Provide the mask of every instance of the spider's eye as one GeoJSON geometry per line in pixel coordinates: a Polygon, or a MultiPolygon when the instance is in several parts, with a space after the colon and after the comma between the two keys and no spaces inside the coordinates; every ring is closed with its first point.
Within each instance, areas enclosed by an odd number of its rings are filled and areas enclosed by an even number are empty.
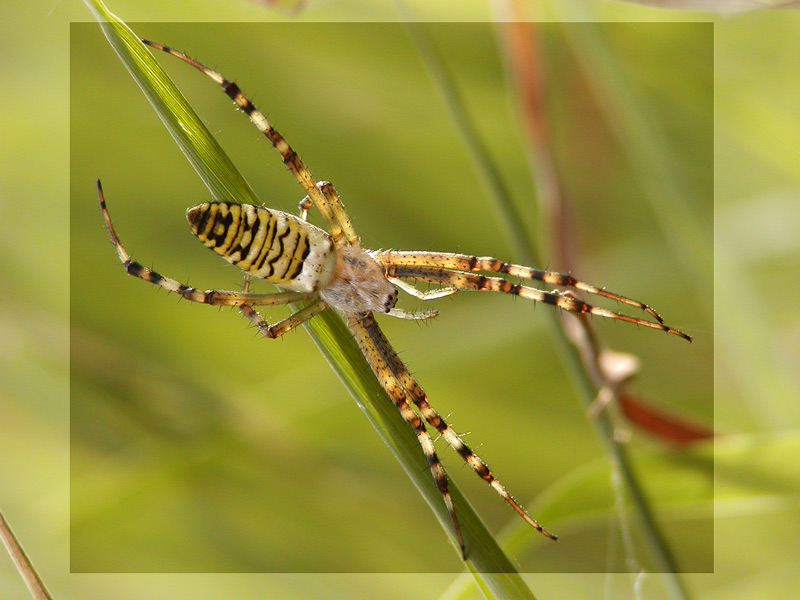
{"type": "Polygon", "coordinates": [[[392,293],[387,296],[383,306],[385,307],[385,312],[389,312],[396,304],[398,297],[398,290],[395,288],[392,293]]]}

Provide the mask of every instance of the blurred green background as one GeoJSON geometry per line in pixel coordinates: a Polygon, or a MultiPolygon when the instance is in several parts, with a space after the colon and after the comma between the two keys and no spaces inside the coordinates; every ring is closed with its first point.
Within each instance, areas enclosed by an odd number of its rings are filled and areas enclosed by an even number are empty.
{"type": "MultiPolygon", "coordinates": [[[[299,332],[271,344],[258,339],[238,315],[178,303],[121,274],[100,226],[95,201],[81,189],[99,172],[120,236],[140,261],[200,287],[236,288],[239,275],[202,248],[187,231],[182,212],[208,195],[93,26],[73,27],[72,112],[72,391],[73,407],[72,566],[79,571],[219,570],[334,571],[444,571],[461,568],[425,508],[307,340],[299,332]],[[419,539],[426,539],[426,552],[416,551],[419,539]]],[[[251,92],[319,179],[335,180],[367,247],[458,250],[509,257],[511,250],[403,24],[380,24],[334,24],[138,26],[140,36],[169,42],[195,56],[214,54],[215,65],[247,89],[246,80],[268,81],[268,90],[251,92]],[[221,66],[227,57],[236,73],[221,66]]],[[[433,398],[491,463],[512,490],[522,485],[528,498],[601,455],[572,388],[531,304],[503,298],[467,294],[440,302],[443,316],[429,324],[386,322],[387,333],[433,398]]],[[[634,296],[653,295],[671,319],[701,330],[701,298],[677,310],[687,292],[653,218],[601,127],[592,127],[598,138],[590,151],[569,153],[587,215],[584,269],[634,296]]],[[[533,222],[537,214],[520,134],[514,123],[493,27],[477,24],[435,24],[432,34],[509,181],[523,214],[533,222]]],[[[657,66],[671,80],[688,64],[699,74],[690,82],[706,93],[697,119],[680,121],[674,101],[662,98],[657,113],[674,123],[677,148],[686,148],[686,178],[698,180],[698,215],[711,231],[711,26],[650,24],[610,26],[609,33],[639,48],[654,38],[677,47],[697,46],[687,60],[657,66]]],[[[210,81],[173,59],[166,64],[268,205],[292,211],[301,195],[276,154],[210,81]]],[[[710,338],[691,345],[609,322],[597,325],[620,347],[638,351],[652,366],[641,377],[660,401],[686,407],[711,422],[710,338]],[[682,384],[676,386],[669,373],[692,362],[682,384]]],[[[608,517],[601,512],[579,527],[591,530],[592,543],[550,545],[532,534],[528,569],[562,571],[625,570],[624,556],[608,561],[608,517]]],[[[557,131],[564,114],[575,113],[588,126],[599,117],[576,78],[565,39],[551,26],[546,43],[554,48],[555,89],[573,88],[553,101],[557,131]]],[[[496,529],[515,517],[477,478],[461,476],[457,457],[447,459],[496,529]]],[[[707,558],[681,556],[687,570],[711,570],[710,509],[701,532],[707,558]]],[[[698,514],[672,528],[676,538],[691,536],[698,514]]],[[[697,286],[710,300],[711,274],[697,286]]],[[[581,145],[590,135],[570,141],[565,127],[564,146],[581,145]]]]}
{"type": "MultiPolygon", "coordinates": [[[[37,223],[33,248],[28,227],[9,228],[5,240],[4,348],[2,506],[57,597],[343,597],[440,597],[461,567],[429,510],[302,331],[272,342],[259,339],[236,312],[189,305],[124,275],[103,230],[92,185],[102,176],[112,216],[127,248],[140,262],[199,287],[236,288],[239,274],[192,239],[182,214],[208,194],[94,25],[66,26],[69,20],[88,20],[84,7],[71,5],[47,20],[29,21],[43,47],[22,44],[21,27],[3,32],[15,43],[2,63],[28,93],[5,108],[21,117],[7,123],[4,215],[7,223],[37,223]],[[72,572],[198,572],[194,575],[68,575],[72,572]],[[301,572],[297,575],[204,575],[200,572],[301,572]],[[66,294],[70,294],[71,328],[67,334],[66,294]],[[71,156],[67,199],[67,141],[71,156]]],[[[696,597],[738,598],[744,588],[773,596],[792,588],[796,540],[797,379],[787,368],[796,362],[797,317],[784,300],[766,305],[766,289],[796,283],[797,151],[796,81],[792,79],[794,13],[759,13],[715,23],[713,45],[709,27],[695,24],[603,26],[601,32],[637,94],[632,110],[659,135],[651,149],[689,206],[691,219],[668,223],[647,200],[652,181],[642,180],[631,141],[596,93],[604,75],[582,50],[580,29],[543,28],[551,86],[548,110],[559,159],[576,210],[577,276],[653,304],[673,324],[696,337],[693,345],[624,324],[594,322],[606,345],[642,358],[635,390],[659,405],[714,426],[725,435],[716,442],[715,574],[685,576],[696,597]],[[708,254],[681,252],[666,242],[671,234],[708,254]],[[712,183],[715,191],[715,273],[711,272],[712,183]],[[715,165],[711,161],[711,83],[714,87],[715,165]],[[713,383],[711,349],[717,352],[713,383]]],[[[236,80],[294,146],[317,178],[334,181],[366,246],[461,251],[512,258],[512,249],[424,67],[402,24],[133,25],[137,33],[176,46],[236,80]]],[[[381,323],[438,408],[480,453],[519,500],[563,538],[555,548],[527,531],[515,554],[524,570],[572,574],[527,576],[536,596],[634,596],[628,577],[601,575],[625,567],[603,451],[542,324],[547,308],[492,295],[465,294],[437,302],[442,315],[426,326],[385,319],[381,323]]],[[[520,119],[505,77],[495,26],[441,23],[428,28],[532,231],[538,224],[520,119]]],[[[634,431],[630,449],[684,570],[710,571],[710,447],[676,451],[634,431]]],[[[211,82],[166,55],[161,61],[267,205],[292,212],[302,194],[276,154],[211,82]]],[[[515,515],[444,447],[445,466],[492,529],[519,535],[515,515]]],[[[175,16],[115,2],[109,7],[128,20],[250,20],[277,16],[252,4],[198,5],[197,14],[175,16]]],[[[635,21],[693,17],[609,3],[594,18],[635,21]]],[[[305,18],[351,21],[353,6],[346,2],[310,9],[305,18]]],[[[9,560],[0,580],[19,597],[26,596],[9,560]]],[[[656,574],[644,581],[652,597],[665,597],[656,574]]],[[[377,2],[374,19],[390,18],[392,12],[377,2]]]]}

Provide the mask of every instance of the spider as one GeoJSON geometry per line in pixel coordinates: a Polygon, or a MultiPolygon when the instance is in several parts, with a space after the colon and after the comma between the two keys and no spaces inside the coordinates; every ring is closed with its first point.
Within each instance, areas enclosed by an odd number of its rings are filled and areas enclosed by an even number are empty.
{"type": "Polygon", "coordinates": [[[101,212],[112,241],[127,273],[177,294],[190,301],[220,306],[237,306],[265,338],[277,338],[330,307],[344,317],[370,367],[407,424],[414,430],[436,485],[447,508],[462,559],[467,560],[467,552],[448,486],[448,479],[425,423],[434,428],[476,473],[494,489],[526,522],[549,539],[559,539],[528,514],[479,458],[429,403],[428,397],[382,333],[374,317],[375,312],[406,319],[426,319],[437,315],[437,311],[407,312],[396,307],[398,288],[424,301],[466,290],[499,292],[549,304],[576,314],[590,314],[653,328],[691,340],[690,336],[665,325],[659,314],[645,304],[574,279],[571,275],[507,263],[495,258],[452,253],[363,249],[334,186],[327,182],[316,182],[297,154],[233,82],[177,50],[145,39],[143,43],[184,61],[217,82],[280,154],[283,161],[307,195],[299,204],[299,216],[260,206],[222,202],[206,202],[190,208],[185,215],[194,234],[208,247],[245,272],[242,291],[200,290],[183,284],[133,261],[115,232],[99,179],[97,185],[101,212]],[[638,318],[588,304],[568,292],[548,291],[510,281],[507,277],[532,280],[604,297],[639,309],[653,319],[638,318]],[[311,303],[277,323],[269,324],[254,307],[305,302],[311,303]],[[249,293],[251,276],[271,282],[287,291],[271,293],[249,293]],[[313,205],[320,211],[328,231],[307,222],[307,212],[313,205]],[[427,282],[441,286],[424,292],[403,280],[427,282]]]}

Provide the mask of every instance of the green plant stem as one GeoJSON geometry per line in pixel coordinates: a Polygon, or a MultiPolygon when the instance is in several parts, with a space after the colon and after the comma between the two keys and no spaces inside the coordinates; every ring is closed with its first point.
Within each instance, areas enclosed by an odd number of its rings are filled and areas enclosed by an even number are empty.
{"type": "MultiPolygon", "coordinates": [[[[85,0],[98,20],[108,40],[152,104],[161,119],[214,196],[221,200],[259,204],[253,192],[206,128],[136,34],[106,8],[100,0],[85,0]]],[[[340,316],[332,311],[326,311],[305,324],[312,338],[364,413],[422,494],[449,535],[454,538],[450,516],[434,483],[421,449],[412,430],[403,420],[373,374],[340,316]]],[[[489,597],[528,600],[536,600],[493,537],[454,484],[450,481],[450,490],[468,551],[468,566],[489,597]]]]}
{"type": "MultiPolygon", "coordinates": [[[[508,236],[523,261],[533,261],[538,254],[523,226],[523,220],[515,217],[515,210],[496,166],[483,145],[477,138],[477,134],[452,80],[422,26],[416,23],[408,23],[413,38],[423,59],[447,104],[455,126],[470,149],[470,155],[479,173],[483,174],[487,189],[493,203],[504,217],[502,221],[508,236]]],[[[608,411],[602,411],[594,421],[595,429],[605,447],[613,467],[617,470],[638,520],[641,531],[659,569],[665,573],[673,598],[688,599],[688,593],[681,579],[675,575],[677,567],[667,544],[656,523],[637,476],[631,466],[626,449],[616,438],[614,425],[608,411]]],[[[579,350],[570,341],[559,321],[559,316],[555,311],[549,321],[558,352],[565,366],[573,375],[572,380],[579,390],[587,410],[597,396],[599,389],[583,362],[579,350]]],[[[549,147],[545,140],[536,140],[531,144],[532,152],[545,150],[549,147]]],[[[539,197],[553,190],[552,186],[543,187],[538,179],[534,177],[539,197]]]]}
{"type": "MultiPolygon", "coordinates": [[[[499,171],[490,156],[467,110],[463,100],[449,72],[445,66],[436,48],[421,23],[407,19],[406,25],[412,39],[440,94],[447,110],[475,168],[479,175],[493,208],[492,214],[497,215],[518,258],[525,264],[538,264],[535,247],[530,243],[530,238],[522,225],[524,218],[512,200],[510,191],[499,171]]],[[[403,3],[397,2],[408,13],[403,3]]]]}
{"type": "MultiPolygon", "coordinates": [[[[604,444],[612,466],[620,480],[635,514],[646,545],[658,568],[664,574],[671,597],[684,600],[689,597],[682,579],[677,575],[678,569],[671,551],[657,524],[638,478],[631,465],[625,445],[618,440],[611,412],[603,409],[593,421],[598,436],[604,444]]],[[[557,334],[554,338],[565,365],[573,374],[572,380],[579,385],[587,411],[604,385],[597,380],[601,370],[598,365],[597,349],[593,347],[580,347],[571,341],[563,326],[553,327],[557,334]]],[[[547,138],[532,140],[531,149],[533,153],[548,153],[551,146],[547,138]]],[[[544,186],[536,179],[540,199],[547,193],[562,186],[544,186]]],[[[547,229],[552,230],[561,230],[558,223],[549,223],[547,229]]],[[[561,202],[560,198],[544,199],[543,204],[561,202]]],[[[538,159],[553,164],[552,155],[538,159]]],[[[543,216],[554,215],[554,211],[544,211],[543,216]]],[[[544,136],[545,128],[530,130],[539,132],[544,136]]],[[[528,47],[536,49],[537,39],[528,47]]],[[[541,121],[544,116],[536,114],[535,119],[541,121]]],[[[586,24],[586,28],[595,28],[593,24],[586,24]]],[[[616,386],[610,385],[608,389],[614,390],[616,386]]],[[[614,96],[625,95],[618,91],[614,96]]],[[[531,106],[523,102],[523,106],[531,106]]]]}

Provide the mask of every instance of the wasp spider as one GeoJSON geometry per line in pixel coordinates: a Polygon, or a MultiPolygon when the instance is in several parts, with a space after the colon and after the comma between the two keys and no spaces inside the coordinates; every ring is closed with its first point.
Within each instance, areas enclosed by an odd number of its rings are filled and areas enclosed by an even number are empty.
{"type": "Polygon", "coordinates": [[[461,439],[430,404],[427,395],[397,355],[375,321],[374,311],[412,320],[434,316],[436,311],[409,313],[395,307],[400,289],[424,301],[466,290],[500,292],[555,306],[567,311],[619,320],[671,333],[691,341],[689,336],[663,324],[661,317],[647,305],[574,279],[569,275],[507,263],[494,258],[451,253],[363,249],[336,191],[329,182],[316,182],[291,147],[232,81],[172,48],[144,40],[147,45],[183,60],[214,80],[274,146],[307,195],[300,203],[300,216],[263,207],[222,202],[205,202],[187,210],[186,217],[193,232],[205,245],[245,272],[243,291],[198,290],[156,272],[132,260],[114,230],[98,180],[97,185],[103,217],[116,250],[128,274],[149,281],[188,300],[213,305],[237,306],[265,337],[276,338],[330,307],[342,313],[370,367],[406,422],[415,432],[434,480],[450,514],[455,535],[464,560],[467,554],[448,487],[448,480],[425,423],[431,426],[525,521],[548,538],[558,539],[524,511],[494,476],[489,468],[461,439]],[[569,294],[543,290],[507,280],[506,276],[543,282],[600,296],[640,309],[652,319],[638,318],[593,306],[569,294]],[[282,305],[303,301],[312,303],[279,322],[269,325],[256,310],[255,306],[282,305]],[[279,293],[249,293],[249,276],[263,279],[287,290],[279,293]],[[323,215],[328,231],[312,225],[305,219],[312,204],[323,215]],[[429,291],[422,291],[402,280],[424,281],[442,286],[429,291]]]}

